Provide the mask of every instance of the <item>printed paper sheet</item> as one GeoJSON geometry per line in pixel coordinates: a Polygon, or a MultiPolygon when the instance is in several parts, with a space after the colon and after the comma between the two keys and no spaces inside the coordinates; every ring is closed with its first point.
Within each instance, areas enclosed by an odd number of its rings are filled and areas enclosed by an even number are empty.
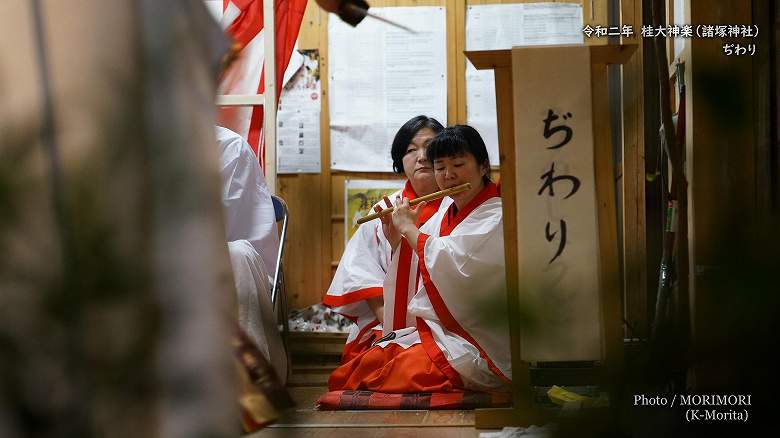
{"type": "MultiPolygon", "coordinates": [[[[492,50],[509,49],[516,46],[563,44],[582,44],[584,40],[582,29],[582,5],[569,3],[526,3],[516,4],[473,5],[467,7],[466,24],[466,50],[492,50]]],[[[498,165],[498,137],[496,119],[496,107],[494,75],[492,70],[477,70],[466,60],[466,89],[467,123],[479,131],[486,143],[492,165],[498,165]]]]}
{"type": "Polygon", "coordinates": [[[321,169],[320,124],[320,106],[321,98],[319,68],[319,55],[317,50],[305,50],[298,52],[294,52],[291,66],[295,60],[299,66],[285,86],[282,91],[277,116],[277,173],[281,174],[294,173],[319,173],[321,169]]]}
{"type": "Polygon", "coordinates": [[[400,23],[417,31],[413,34],[367,17],[359,26],[353,28],[332,16],[329,20],[329,98],[331,149],[331,168],[338,170],[378,172],[392,171],[390,148],[393,137],[402,124],[411,118],[421,114],[433,117],[445,125],[447,109],[445,11],[443,7],[391,7],[370,9],[376,14],[400,23]]]}

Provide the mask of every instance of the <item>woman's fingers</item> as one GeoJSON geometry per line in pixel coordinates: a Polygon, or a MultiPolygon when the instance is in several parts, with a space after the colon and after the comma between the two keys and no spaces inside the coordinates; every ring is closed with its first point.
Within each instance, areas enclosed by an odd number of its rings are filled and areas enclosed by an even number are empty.
{"type": "MultiPolygon", "coordinates": [[[[380,213],[383,210],[380,205],[376,205],[375,207],[374,205],[374,210],[376,213],[380,213]]],[[[387,220],[386,216],[380,216],[379,218],[381,222],[385,223],[387,220]]]]}
{"type": "Polygon", "coordinates": [[[409,199],[405,197],[400,199],[400,196],[397,200],[396,209],[397,212],[399,208],[404,209],[411,209],[410,203],[409,199]]]}

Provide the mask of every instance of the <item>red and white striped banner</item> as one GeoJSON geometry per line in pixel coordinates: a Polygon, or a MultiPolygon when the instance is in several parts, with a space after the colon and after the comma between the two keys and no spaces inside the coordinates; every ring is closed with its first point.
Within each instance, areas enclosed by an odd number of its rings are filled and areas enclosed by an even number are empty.
{"type": "MultiPolygon", "coordinates": [[[[263,65],[264,61],[264,25],[263,0],[223,0],[223,27],[241,49],[238,59],[225,71],[220,81],[219,94],[263,94],[265,89],[263,65]]],[[[279,84],[276,88],[276,100],[277,104],[282,89],[281,82],[290,59],[300,28],[306,6],[307,0],[275,0],[275,40],[276,79],[279,84]]],[[[262,133],[264,114],[264,106],[238,106],[236,107],[220,107],[218,115],[218,124],[238,133],[245,138],[259,158],[261,166],[265,171],[265,144],[262,133]]]]}

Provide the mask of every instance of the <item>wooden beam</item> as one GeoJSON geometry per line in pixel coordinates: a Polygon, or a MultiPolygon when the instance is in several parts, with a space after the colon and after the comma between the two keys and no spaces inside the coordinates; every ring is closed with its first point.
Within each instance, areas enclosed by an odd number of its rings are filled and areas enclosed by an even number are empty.
{"type": "MultiPolygon", "coordinates": [[[[529,419],[538,417],[533,401],[528,363],[521,360],[521,350],[520,339],[516,335],[521,332],[519,313],[520,306],[519,299],[517,239],[516,216],[516,195],[514,189],[502,191],[502,212],[504,219],[504,243],[507,286],[507,302],[509,314],[513,388],[513,407],[509,409],[480,409],[475,412],[477,428],[498,428],[511,424],[516,424],[519,418],[529,419]]],[[[495,79],[501,186],[513,188],[516,186],[514,115],[514,97],[511,61],[511,50],[499,51],[469,51],[464,54],[477,69],[493,69],[495,79]]]]}
{"type": "MultiPolygon", "coordinates": [[[[263,12],[265,17],[271,17],[265,22],[264,33],[264,76],[265,86],[263,132],[265,143],[264,152],[264,165],[267,187],[272,194],[277,194],[276,131],[276,116],[278,105],[276,94],[277,87],[275,38],[274,0],[263,0],[263,12]]],[[[277,78],[281,82],[283,78],[277,78]]]]}
{"type": "Polygon", "coordinates": [[[214,103],[218,106],[262,106],[264,103],[264,94],[255,94],[253,95],[217,95],[214,103]]]}
{"type": "Polygon", "coordinates": [[[465,2],[457,0],[445,0],[447,19],[447,52],[447,125],[452,125],[460,122],[461,105],[465,111],[466,106],[462,99],[464,95],[462,91],[464,85],[465,75],[461,66],[463,62],[463,44],[465,44],[464,30],[462,21],[466,4],[465,2]]]}
{"type": "Polygon", "coordinates": [[[464,53],[466,48],[466,38],[465,29],[467,0],[447,0],[448,8],[448,15],[451,8],[454,22],[454,32],[447,35],[455,35],[455,45],[447,44],[455,49],[450,59],[448,54],[448,64],[452,63],[453,68],[454,78],[450,76],[450,81],[454,82],[455,90],[448,95],[454,97],[454,101],[447,105],[455,109],[453,117],[448,120],[449,124],[467,124],[466,79],[465,80],[466,60],[464,53]]]}
{"type": "MultiPolygon", "coordinates": [[[[648,274],[647,269],[645,186],[646,175],[644,137],[644,83],[642,47],[640,43],[635,54],[622,68],[621,76],[622,88],[622,130],[623,134],[622,157],[622,183],[623,265],[624,316],[630,325],[626,332],[626,337],[645,337],[648,333],[647,278],[648,274]]],[[[622,0],[622,23],[638,28],[642,23],[642,0],[622,0]]]]}
{"type": "MultiPolygon", "coordinates": [[[[333,256],[331,234],[332,229],[330,220],[331,210],[329,201],[333,184],[330,167],[331,159],[330,153],[329,102],[329,77],[328,62],[329,57],[328,38],[328,19],[338,19],[334,14],[322,14],[320,25],[320,71],[322,95],[320,128],[321,158],[322,171],[320,179],[318,198],[319,206],[318,210],[319,216],[319,242],[315,242],[315,248],[319,247],[319,255],[318,264],[320,268],[319,288],[310,292],[311,296],[319,296],[318,303],[329,287],[332,277],[332,271],[330,265],[333,256]]],[[[299,266],[304,276],[306,271],[306,263],[299,266]]]]}
{"type": "MultiPolygon", "coordinates": [[[[614,384],[622,371],[623,343],[621,297],[623,292],[620,286],[618,268],[620,264],[618,252],[613,155],[609,115],[609,96],[607,72],[607,64],[615,60],[628,60],[624,53],[634,53],[636,46],[631,49],[610,52],[610,56],[591,56],[591,67],[592,113],[595,176],[597,204],[600,254],[600,297],[604,346],[605,364],[611,378],[609,382],[614,384]]],[[[591,46],[591,53],[603,52],[608,46],[591,46]]],[[[612,390],[610,396],[616,401],[617,394],[612,390]]]]}

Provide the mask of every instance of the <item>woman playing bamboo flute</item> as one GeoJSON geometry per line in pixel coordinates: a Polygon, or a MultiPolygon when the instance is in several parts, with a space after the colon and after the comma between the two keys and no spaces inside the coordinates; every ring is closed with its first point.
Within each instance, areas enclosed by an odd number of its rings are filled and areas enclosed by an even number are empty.
{"type": "Polygon", "coordinates": [[[488,155],[483,141],[475,129],[460,125],[447,128],[430,143],[427,152],[428,160],[433,163],[436,181],[442,190],[469,182],[473,188],[444,199],[436,214],[421,227],[416,226],[423,203],[412,209],[407,198],[396,198],[396,211],[382,219],[390,246],[397,249],[404,240],[414,249],[411,272],[420,272],[406,283],[398,285],[397,274],[408,266],[400,263],[400,252],[395,249],[384,285],[384,335],[373,346],[334,371],[328,382],[329,390],[369,390],[390,393],[433,392],[451,392],[465,389],[482,390],[507,390],[511,377],[511,366],[507,314],[489,314],[479,308],[486,302],[503,302],[506,295],[501,201],[496,185],[490,181],[488,155]]]}
{"type": "MultiPolygon", "coordinates": [[[[391,247],[384,234],[379,219],[361,225],[347,244],[332,282],[322,303],[356,323],[351,328],[342,357],[343,364],[371,346],[372,342],[381,336],[383,316],[383,284],[391,259],[391,247]]],[[[390,196],[393,200],[397,196],[413,199],[438,191],[431,164],[426,157],[426,148],[435,135],[445,128],[435,119],[420,115],[407,121],[396,134],[391,149],[394,171],[406,175],[407,181],[403,189],[390,196]]],[[[417,224],[421,225],[436,212],[441,200],[436,200],[418,209],[417,224]]],[[[407,244],[403,244],[399,251],[400,265],[410,265],[414,250],[407,244]]],[[[402,269],[395,273],[399,284],[409,283],[409,269],[402,269]]],[[[381,211],[381,203],[374,206],[374,211],[381,211]]],[[[386,206],[391,206],[389,198],[385,197],[386,206]]]]}

